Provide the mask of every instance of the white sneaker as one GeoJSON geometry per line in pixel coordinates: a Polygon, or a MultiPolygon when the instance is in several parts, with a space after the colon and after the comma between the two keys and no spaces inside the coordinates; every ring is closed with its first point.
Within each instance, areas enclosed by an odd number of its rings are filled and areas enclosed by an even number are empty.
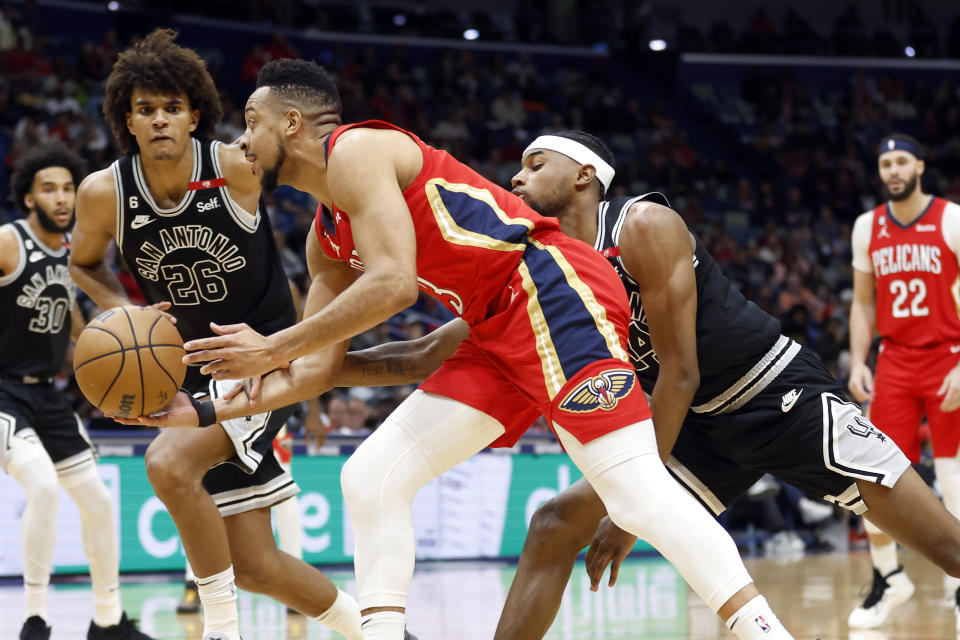
{"type": "Polygon", "coordinates": [[[780,531],[769,538],[764,544],[764,548],[765,554],[769,556],[784,555],[793,555],[802,554],[805,549],[805,544],[798,534],[792,531],[780,531]]]}
{"type": "Polygon", "coordinates": [[[908,600],[914,592],[914,585],[903,571],[902,565],[886,576],[882,576],[878,570],[874,568],[873,582],[869,593],[861,605],[852,611],[848,619],[849,627],[855,629],[869,629],[878,626],[884,622],[892,609],[908,600]]]}

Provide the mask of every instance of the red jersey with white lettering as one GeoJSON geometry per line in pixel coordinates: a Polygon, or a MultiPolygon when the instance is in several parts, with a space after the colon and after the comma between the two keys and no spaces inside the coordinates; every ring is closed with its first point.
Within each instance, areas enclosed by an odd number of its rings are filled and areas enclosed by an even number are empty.
{"type": "Polygon", "coordinates": [[[868,250],[876,285],[876,319],[878,332],[883,339],[903,346],[922,347],[960,339],[960,274],[955,243],[958,206],[944,199],[933,196],[926,210],[909,225],[903,226],[891,216],[887,203],[864,215],[872,215],[868,250]]]}
{"type": "MultiPolygon", "coordinates": [[[[543,217],[524,204],[521,199],[483,177],[445,152],[428,146],[413,134],[388,123],[375,120],[340,126],[329,136],[326,152],[329,157],[340,135],[352,128],[394,129],[409,135],[420,147],[423,155],[423,166],[418,176],[403,192],[415,227],[417,246],[417,272],[420,289],[437,298],[456,315],[473,324],[486,317],[488,304],[502,293],[527,248],[527,234],[548,230],[560,230],[557,219],[543,217]]],[[[330,258],[345,260],[356,269],[363,270],[363,257],[357,254],[347,215],[334,204],[330,213],[320,204],[316,216],[316,227],[321,247],[330,258]]]]}

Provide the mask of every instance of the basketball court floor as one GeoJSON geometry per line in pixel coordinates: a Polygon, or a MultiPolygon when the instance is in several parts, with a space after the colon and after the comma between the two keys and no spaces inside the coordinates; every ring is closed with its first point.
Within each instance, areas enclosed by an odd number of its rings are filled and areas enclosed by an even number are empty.
{"type": "MultiPolygon", "coordinates": [[[[924,559],[908,552],[902,553],[908,572],[918,588],[913,599],[896,610],[880,631],[849,632],[845,621],[849,612],[862,598],[871,567],[866,551],[785,558],[747,559],[747,566],[785,624],[799,640],[928,640],[957,638],[952,610],[944,604],[943,575],[924,559]]],[[[558,617],[546,638],[553,640],[647,639],[666,640],[703,640],[734,637],[688,588],[673,568],[661,558],[628,559],[616,588],[592,593],[582,563],[578,563],[558,617]]],[[[410,592],[408,626],[421,640],[490,640],[514,571],[514,565],[483,562],[473,563],[436,562],[419,564],[410,592]]],[[[184,583],[168,575],[125,577],[122,594],[127,612],[141,621],[142,629],[159,640],[200,640],[202,628],[201,616],[174,614],[184,583]]],[[[239,606],[245,640],[315,640],[340,638],[321,625],[300,615],[288,615],[284,607],[269,598],[241,592],[239,606]]],[[[89,582],[58,582],[51,590],[49,608],[53,624],[52,640],[82,640],[93,612],[89,582]]],[[[17,581],[7,581],[0,588],[0,639],[17,638],[22,621],[23,593],[17,581]]],[[[340,588],[356,593],[350,568],[341,568],[327,572],[340,588]]]]}

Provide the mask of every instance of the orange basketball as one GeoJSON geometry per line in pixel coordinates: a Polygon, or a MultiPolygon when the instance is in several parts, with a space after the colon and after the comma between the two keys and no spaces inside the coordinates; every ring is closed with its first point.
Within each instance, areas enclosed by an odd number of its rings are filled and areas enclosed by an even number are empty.
{"type": "Polygon", "coordinates": [[[133,306],[122,306],[105,311],[90,321],[79,336],[74,351],[74,371],[79,388],[92,404],[107,414],[128,418],[151,414],[165,406],[173,397],[183,382],[187,366],[181,361],[184,355],[183,340],[174,325],[161,313],[155,309],[133,306]]]}

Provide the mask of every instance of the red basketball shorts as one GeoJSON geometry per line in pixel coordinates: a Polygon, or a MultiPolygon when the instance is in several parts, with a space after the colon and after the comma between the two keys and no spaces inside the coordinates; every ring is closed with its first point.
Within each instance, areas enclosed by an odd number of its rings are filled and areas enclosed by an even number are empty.
{"type": "Polygon", "coordinates": [[[583,443],[626,426],[652,417],[626,352],[629,318],[627,295],[615,271],[601,255],[585,244],[553,231],[539,233],[529,240],[521,262],[498,299],[491,302],[487,318],[472,326],[470,338],[432,375],[420,386],[422,390],[459,400],[501,421],[507,432],[491,446],[512,446],[541,414],[552,424],[558,423],[583,443]]]}
{"type": "Polygon", "coordinates": [[[960,411],[945,413],[939,408],[944,396],[936,395],[946,375],[960,361],[960,344],[942,343],[934,347],[924,348],[903,347],[884,340],[878,357],[874,385],[874,398],[869,407],[870,420],[893,439],[912,462],[919,462],[921,454],[919,428],[925,415],[930,427],[936,457],[952,457],[957,455],[960,444],[960,411]]]}

